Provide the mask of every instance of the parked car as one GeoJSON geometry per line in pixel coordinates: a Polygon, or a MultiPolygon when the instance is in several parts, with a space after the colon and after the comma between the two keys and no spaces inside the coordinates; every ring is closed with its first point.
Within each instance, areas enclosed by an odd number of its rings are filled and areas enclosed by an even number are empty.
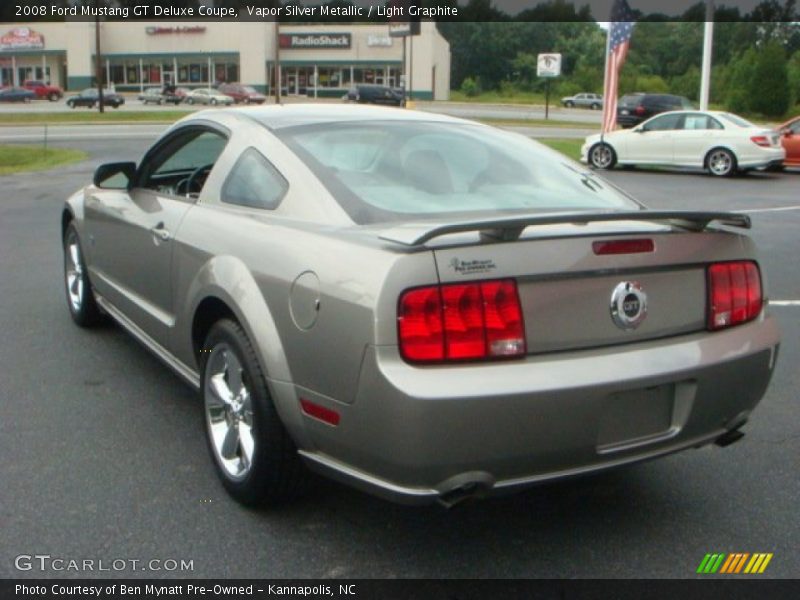
{"type": "Polygon", "coordinates": [[[35,99],[36,97],[35,93],[24,88],[16,87],[9,87],[0,89],[0,102],[29,102],[35,99]]]}
{"type": "Polygon", "coordinates": [[[351,87],[345,96],[345,99],[352,102],[398,106],[405,106],[405,98],[402,91],[387,86],[370,84],[358,84],[351,87]]]}
{"type": "Polygon", "coordinates": [[[266,100],[266,96],[256,91],[253,87],[235,83],[223,83],[216,89],[221,93],[233,98],[235,103],[256,104],[263,104],[266,100]]]}
{"type": "MultiPolygon", "coordinates": [[[[67,99],[66,104],[73,109],[81,106],[89,108],[95,107],[99,102],[99,93],[97,88],[87,88],[78,94],[67,99]]],[[[103,90],[104,105],[117,109],[125,103],[124,97],[114,92],[103,90]]]]}
{"type": "Polygon", "coordinates": [[[657,94],[635,93],[622,96],[617,105],[617,123],[624,128],[633,127],[655,115],[663,112],[688,109],[694,108],[690,101],[684,97],[666,94],[657,94]]]}
{"type": "MultiPolygon", "coordinates": [[[[718,212],[651,211],[583,167],[521,135],[437,114],[340,104],[272,106],[194,113],[170,127],[140,161],[100,165],[91,184],[68,198],[61,217],[67,307],[74,322],[87,327],[108,314],[196,389],[202,398],[208,447],[223,486],[243,504],[285,501],[301,489],[306,466],[386,497],[413,503],[440,501],[448,506],[472,496],[518,489],[547,480],[594,472],[716,442],[720,447],[733,443],[768,387],[780,343],[776,321],[768,310],[754,242],[742,232],[751,224],[747,214],[718,212]]],[[[158,444],[159,429],[147,443],[158,444]]]]}
{"type": "Polygon", "coordinates": [[[161,105],[165,100],[165,95],[160,87],[152,87],[145,89],[143,93],[139,94],[138,98],[143,104],[147,104],[151,103],[161,105]]]}
{"type": "Polygon", "coordinates": [[[223,105],[231,105],[235,102],[231,97],[221,93],[216,90],[209,88],[201,88],[190,91],[186,96],[185,102],[191,105],[195,104],[214,105],[222,104],[223,105]]]}
{"type": "Polygon", "coordinates": [[[797,117],[792,120],[788,121],[777,128],[777,132],[781,137],[781,142],[786,154],[783,165],[789,167],[800,167],[800,117],[797,117]]]}
{"type": "Polygon", "coordinates": [[[703,168],[715,176],[730,176],[740,171],[771,167],[783,163],[785,152],[781,146],[779,133],[757,126],[734,114],[716,111],[674,111],[655,116],[630,130],[620,130],[602,135],[594,135],[587,137],[582,149],[581,161],[599,169],[609,169],[617,165],[660,165],[703,168]]]}
{"type": "Polygon", "coordinates": [[[64,94],[63,90],[60,87],[51,85],[45,82],[38,80],[27,80],[23,83],[23,87],[35,93],[37,99],[46,99],[50,101],[56,101],[62,98],[64,94]]]}
{"type": "Polygon", "coordinates": [[[589,108],[593,110],[599,110],[603,105],[603,99],[602,95],[591,93],[580,93],[573,96],[565,97],[561,99],[562,106],[569,108],[576,107],[589,108]]]}

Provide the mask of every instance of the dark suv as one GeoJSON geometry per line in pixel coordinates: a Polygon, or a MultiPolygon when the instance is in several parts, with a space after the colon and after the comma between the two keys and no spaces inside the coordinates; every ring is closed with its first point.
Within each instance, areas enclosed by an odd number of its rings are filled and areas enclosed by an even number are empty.
{"type": "Polygon", "coordinates": [[[367,84],[356,84],[348,92],[345,97],[349,101],[361,103],[367,103],[397,106],[405,106],[405,99],[402,90],[397,90],[383,85],[367,84]]]}
{"type": "Polygon", "coordinates": [[[668,111],[690,109],[694,108],[690,101],[684,97],[666,94],[656,94],[636,93],[623,96],[619,101],[617,107],[617,123],[624,128],[633,127],[657,114],[668,111]]]}

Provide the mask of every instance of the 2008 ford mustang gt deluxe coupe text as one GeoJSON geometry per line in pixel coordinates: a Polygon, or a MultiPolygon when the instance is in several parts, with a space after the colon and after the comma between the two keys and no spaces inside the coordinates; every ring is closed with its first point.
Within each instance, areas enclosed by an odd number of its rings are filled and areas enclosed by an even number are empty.
{"type": "Polygon", "coordinates": [[[448,505],[468,497],[617,466],[715,442],[731,444],[765,392],[775,364],[779,341],[752,241],[738,231],[751,225],[744,214],[649,211],[590,171],[522,136],[458,119],[391,108],[299,105],[220,110],[193,114],[173,125],[137,163],[106,164],[97,169],[93,183],[67,200],[62,217],[66,294],[72,319],[86,327],[109,315],[202,393],[208,447],[223,484],[236,499],[249,505],[287,500],[303,486],[307,467],[392,499],[414,503],[438,500],[448,505]]]}

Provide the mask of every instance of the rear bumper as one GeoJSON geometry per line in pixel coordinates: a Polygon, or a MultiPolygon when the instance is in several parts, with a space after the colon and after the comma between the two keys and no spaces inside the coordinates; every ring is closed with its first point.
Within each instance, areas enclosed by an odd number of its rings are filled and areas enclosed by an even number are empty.
{"type": "Polygon", "coordinates": [[[767,148],[759,149],[755,152],[746,156],[740,156],[738,162],[739,168],[748,168],[752,169],[773,167],[782,165],[785,158],[785,150],[781,147],[775,148],[767,148]]]}
{"type": "Polygon", "coordinates": [[[370,347],[364,356],[357,400],[350,406],[315,396],[311,398],[340,412],[342,421],[335,428],[305,416],[305,428],[313,445],[300,451],[312,468],[376,494],[404,503],[425,503],[444,497],[467,484],[479,491],[498,492],[644,460],[712,442],[728,430],[739,426],[761,399],[773,372],[779,337],[774,320],[768,316],[756,322],[714,334],[705,333],[610,348],[527,357],[524,361],[422,368],[405,365],[393,347],[370,347]]]}

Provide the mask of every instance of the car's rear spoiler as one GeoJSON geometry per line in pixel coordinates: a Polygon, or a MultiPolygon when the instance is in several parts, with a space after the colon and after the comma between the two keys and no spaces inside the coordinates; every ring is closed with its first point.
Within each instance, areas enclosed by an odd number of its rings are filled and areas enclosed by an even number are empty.
{"type": "Polygon", "coordinates": [[[479,231],[483,237],[503,241],[510,241],[518,238],[526,227],[531,226],[574,223],[581,224],[592,222],[615,221],[661,221],[691,231],[702,231],[712,222],[734,227],[749,229],[751,225],[751,219],[744,214],[724,212],[664,211],[639,210],[641,211],[621,211],[590,213],[552,213],[509,217],[503,218],[463,221],[445,224],[417,222],[399,225],[383,231],[379,235],[380,239],[408,246],[417,246],[437,237],[449,234],[474,231],[479,231]]]}

